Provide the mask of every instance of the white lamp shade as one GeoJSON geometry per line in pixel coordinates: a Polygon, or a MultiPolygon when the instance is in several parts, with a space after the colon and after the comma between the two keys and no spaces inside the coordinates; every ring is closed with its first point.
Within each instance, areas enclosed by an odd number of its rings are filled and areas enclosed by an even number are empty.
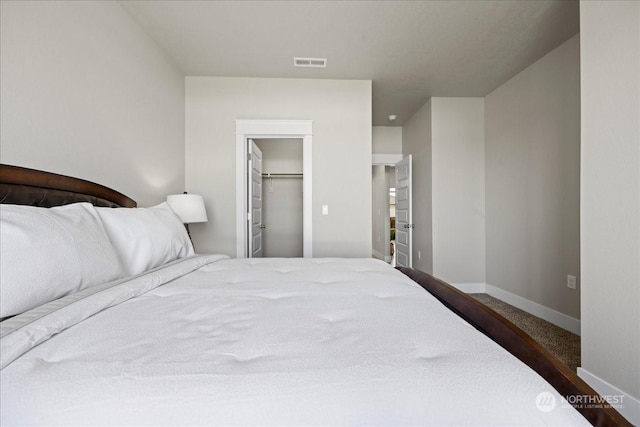
{"type": "Polygon", "coordinates": [[[167,196],[167,202],[171,208],[181,219],[183,223],[187,224],[191,223],[206,222],[208,221],[204,203],[202,196],[194,194],[176,194],[167,196]]]}

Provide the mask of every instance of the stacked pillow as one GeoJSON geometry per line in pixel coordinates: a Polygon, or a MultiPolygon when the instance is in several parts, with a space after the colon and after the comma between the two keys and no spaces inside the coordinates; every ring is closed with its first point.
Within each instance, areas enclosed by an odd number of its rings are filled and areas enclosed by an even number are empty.
{"type": "Polygon", "coordinates": [[[149,208],[97,208],[88,203],[77,203],[69,205],[51,208],[44,208],[16,205],[0,205],[0,318],[11,316],[88,287],[140,273],[174,260],[194,254],[193,246],[180,219],[165,203],[149,208]]]}

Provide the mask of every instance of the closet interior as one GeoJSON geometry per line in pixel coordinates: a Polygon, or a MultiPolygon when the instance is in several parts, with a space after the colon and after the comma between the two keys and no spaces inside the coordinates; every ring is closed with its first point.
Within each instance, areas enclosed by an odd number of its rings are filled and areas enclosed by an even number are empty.
{"type": "Polygon", "coordinates": [[[303,257],[303,140],[299,138],[287,138],[285,139],[254,139],[255,143],[262,152],[262,180],[263,226],[263,257],[303,257]]]}

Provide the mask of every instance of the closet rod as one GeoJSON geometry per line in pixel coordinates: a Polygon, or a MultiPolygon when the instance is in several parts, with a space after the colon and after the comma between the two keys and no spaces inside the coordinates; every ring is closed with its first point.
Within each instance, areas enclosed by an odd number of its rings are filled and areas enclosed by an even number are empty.
{"type": "Polygon", "coordinates": [[[275,178],[282,177],[286,178],[295,177],[303,177],[303,173],[262,173],[262,177],[265,178],[275,178]]]}

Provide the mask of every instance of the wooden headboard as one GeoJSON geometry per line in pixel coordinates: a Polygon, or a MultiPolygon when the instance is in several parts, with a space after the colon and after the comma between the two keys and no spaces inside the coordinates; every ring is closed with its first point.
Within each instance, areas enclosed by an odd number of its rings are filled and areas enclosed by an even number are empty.
{"type": "Polygon", "coordinates": [[[130,198],[112,189],[89,181],[53,173],[4,164],[0,164],[0,203],[27,205],[42,207],[50,207],[79,202],[88,202],[96,206],[111,207],[136,207],[137,203],[130,198]]]}

